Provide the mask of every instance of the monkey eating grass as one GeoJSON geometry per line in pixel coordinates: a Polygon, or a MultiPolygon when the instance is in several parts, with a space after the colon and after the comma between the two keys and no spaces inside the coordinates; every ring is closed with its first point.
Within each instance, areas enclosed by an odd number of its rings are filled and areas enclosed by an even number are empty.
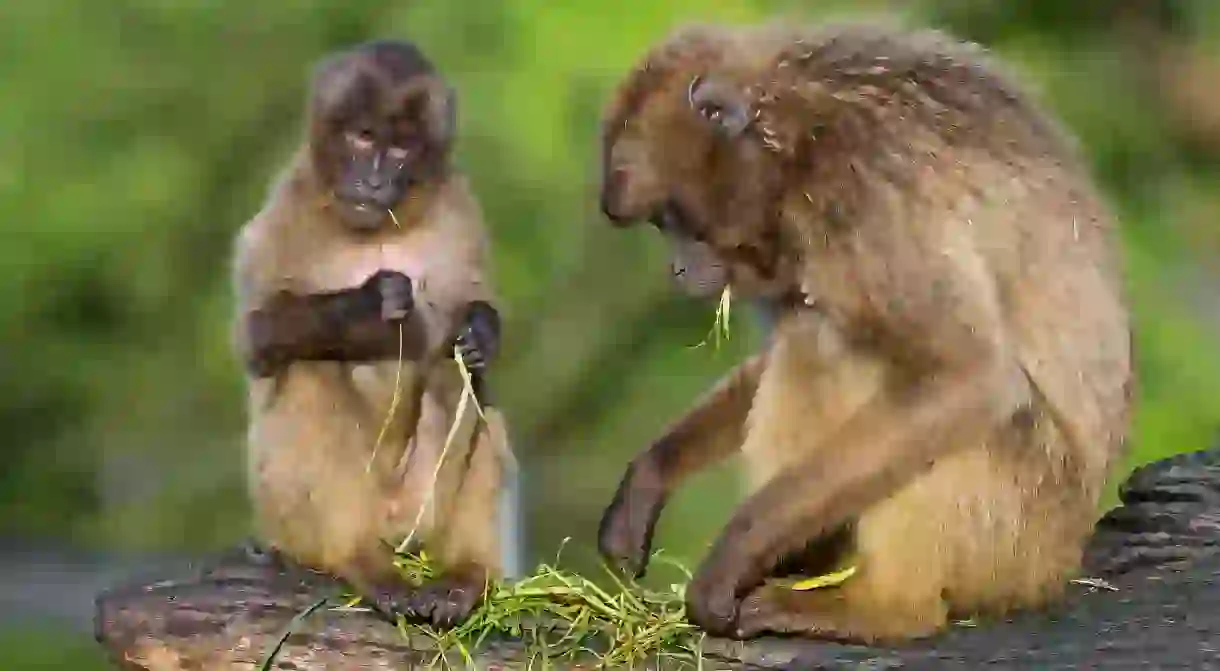
{"type": "Polygon", "coordinates": [[[235,343],[247,369],[250,422],[248,434],[249,487],[259,530],[261,551],[345,580],[381,614],[450,627],[467,617],[501,569],[498,511],[502,467],[512,462],[503,419],[487,402],[482,376],[500,347],[500,319],[488,278],[488,240],[479,206],[464,176],[449,163],[456,125],[455,95],[425,56],[411,43],[381,39],[325,59],[314,73],[309,101],[307,138],[257,215],[240,230],[236,243],[235,280],[238,309],[235,343]],[[393,549],[421,546],[437,559],[443,575],[415,590],[396,572],[393,549]],[[457,357],[469,371],[479,407],[459,414],[466,384],[457,357]]]}
{"type": "Polygon", "coordinates": [[[631,463],[599,528],[599,548],[607,559],[640,576],[646,567],[656,521],[670,493],[689,475],[739,450],[753,488],[714,543],[686,591],[688,618],[711,634],[743,638],[768,632],[867,642],[898,641],[932,635],[952,617],[992,616],[1057,600],[1079,565],[1109,471],[1124,453],[1134,386],[1131,340],[1115,222],[1069,135],[980,49],[935,32],[856,23],[826,27],[686,27],[656,46],[621,83],[604,116],[601,209],[619,227],[648,221],[672,244],[674,272],[692,293],[711,296],[724,288],[759,305],[773,322],[766,348],[738,366],[631,463]],[[848,563],[858,570],[838,587],[800,592],[767,580],[795,573],[818,575],[848,563]]]}

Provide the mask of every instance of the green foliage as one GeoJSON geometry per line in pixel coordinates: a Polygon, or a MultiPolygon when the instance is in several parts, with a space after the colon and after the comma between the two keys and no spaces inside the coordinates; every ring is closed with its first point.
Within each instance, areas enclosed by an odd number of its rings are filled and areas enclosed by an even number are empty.
{"type": "MultiPolygon", "coordinates": [[[[103,547],[195,549],[233,542],[248,532],[242,478],[243,399],[237,367],[229,348],[230,299],[227,255],[234,230],[258,207],[269,180],[299,136],[307,66],[324,52],[375,35],[404,35],[418,40],[462,92],[460,160],[478,190],[493,232],[497,281],[508,304],[505,359],[495,378],[523,465],[531,559],[550,556],[563,537],[574,537],[566,558],[574,569],[594,573],[593,530],[626,462],[705,386],[758,341],[740,308],[722,349],[691,347],[705,338],[716,307],[680,297],[668,286],[658,240],[611,231],[595,210],[597,116],[611,85],[648,45],[680,22],[757,20],[776,12],[796,18],[859,10],[863,3],[746,0],[595,3],[590,0],[363,4],[326,2],[248,3],[58,0],[53,3],[0,3],[0,216],[8,242],[0,252],[10,290],[0,294],[0,312],[8,317],[0,336],[0,416],[10,432],[6,466],[0,478],[0,532],[48,532],[103,547]]],[[[1220,422],[1220,358],[1214,344],[1220,309],[1205,289],[1209,232],[1220,212],[1215,143],[1159,86],[1174,49],[1208,44],[1220,37],[1220,10],[1205,0],[1132,5],[1092,0],[1068,7],[1048,0],[928,0],[894,4],[914,22],[940,24],[990,44],[1042,90],[1046,100],[1078,134],[1125,223],[1142,383],[1133,460],[1208,446],[1220,422]]],[[[659,542],[684,563],[694,564],[734,503],[729,466],[701,477],[674,499],[661,523],[659,542]]]]}

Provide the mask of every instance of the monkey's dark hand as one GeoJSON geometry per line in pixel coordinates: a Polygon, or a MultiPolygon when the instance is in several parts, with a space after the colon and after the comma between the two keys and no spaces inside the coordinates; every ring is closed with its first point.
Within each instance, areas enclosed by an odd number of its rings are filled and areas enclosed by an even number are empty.
{"type": "Polygon", "coordinates": [[[738,597],[740,579],[739,574],[729,562],[721,561],[715,547],[711,554],[698,569],[686,589],[686,612],[689,620],[712,636],[736,638],[738,613],[742,599],[738,597]]]}
{"type": "Polygon", "coordinates": [[[381,312],[381,318],[385,321],[399,321],[404,319],[414,310],[414,295],[412,281],[408,276],[400,272],[382,269],[378,271],[369,277],[362,286],[362,290],[376,296],[381,312]]]}
{"type": "Polygon", "coordinates": [[[659,477],[647,461],[635,461],[630,465],[611,502],[604,512],[599,525],[598,538],[599,551],[606,561],[617,568],[637,578],[644,576],[651,554],[651,549],[655,526],[665,502],[665,494],[659,477]]]}
{"type": "Polygon", "coordinates": [[[486,301],[474,301],[468,305],[465,319],[455,341],[465,366],[473,373],[480,373],[497,357],[500,346],[500,319],[498,311],[486,301]]]}

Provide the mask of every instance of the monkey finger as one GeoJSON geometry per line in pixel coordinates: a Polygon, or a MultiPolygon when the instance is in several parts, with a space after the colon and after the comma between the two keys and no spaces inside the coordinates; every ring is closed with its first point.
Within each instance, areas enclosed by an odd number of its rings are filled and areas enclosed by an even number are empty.
{"type": "Polygon", "coordinates": [[[646,575],[649,555],[648,541],[638,542],[628,540],[623,532],[606,530],[599,534],[599,552],[604,560],[613,567],[623,573],[637,579],[642,578],[646,575]]]}
{"type": "Polygon", "coordinates": [[[410,278],[400,273],[393,273],[384,276],[379,280],[378,287],[382,301],[382,318],[388,321],[405,318],[414,308],[414,300],[410,278]]]}
{"type": "Polygon", "coordinates": [[[479,370],[485,367],[485,361],[480,353],[476,352],[472,352],[463,355],[463,363],[468,369],[475,370],[479,370]]]}
{"type": "Polygon", "coordinates": [[[690,621],[711,635],[726,637],[734,637],[738,629],[737,625],[739,601],[732,581],[720,579],[704,565],[697,573],[686,589],[686,611],[690,621]]]}
{"type": "MultiPolygon", "coordinates": [[[[789,603],[788,595],[782,593],[775,586],[764,586],[754,591],[741,605],[733,638],[746,639],[769,633],[774,634],[808,633],[814,627],[808,617],[802,618],[802,610],[789,603]]],[[[798,599],[802,593],[796,593],[798,599]]]]}
{"type": "Polygon", "coordinates": [[[464,332],[455,339],[455,345],[464,353],[476,351],[479,349],[477,345],[467,333],[464,332]]]}
{"type": "Polygon", "coordinates": [[[441,578],[415,590],[405,605],[412,619],[428,622],[438,628],[452,628],[467,618],[478,604],[482,597],[482,583],[477,585],[470,581],[441,578]]]}
{"type": "Polygon", "coordinates": [[[382,301],[381,313],[383,321],[397,321],[405,319],[409,314],[413,308],[409,301],[401,300],[399,297],[385,296],[382,301]]]}
{"type": "Polygon", "coordinates": [[[365,593],[361,594],[362,601],[369,606],[381,617],[392,623],[397,623],[398,616],[410,617],[412,613],[409,607],[411,592],[406,585],[390,584],[375,587],[365,593]]]}

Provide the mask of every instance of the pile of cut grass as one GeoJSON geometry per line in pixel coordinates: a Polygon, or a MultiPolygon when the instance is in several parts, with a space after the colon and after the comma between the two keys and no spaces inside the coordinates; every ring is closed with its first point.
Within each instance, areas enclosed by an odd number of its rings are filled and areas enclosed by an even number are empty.
{"type": "MultiPolygon", "coordinates": [[[[558,567],[558,556],[554,564],[540,563],[532,574],[512,583],[498,582],[489,586],[487,598],[459,627],[441,632],[427,626],[400,621],[399,628],[405,637],[423,636],[431,639],[437,651],[431,666],[448,668],[455,652],[466,665],[473,665],[471,650],[494,638],[508,638],[521,644],[528,658],[527,668],[545,668],[555,662],[575,662],[578,658],[595,659],[600,668],[632,668],[650,659],[664,660],[676,668],[701,668],[701,644],[704,634],[685,619],[684,596],[685,583],[669,585],[669,591],[655,591],[621,578],[609,568],[604,569],[613,589],[606,589],[591,580],[558,567]]],[[[400,555],[398,564],[405,577],[415,584],[437,576],[427,556],[400,555]]],[[[689,570],[659,552],[652,560],[676,568],[689,580],[689,570]]]]}
{"type": "MultiPolygon", "coordinates": [[[[436,654],[428,664],[434,668],[451,668],[455,653],[465,667],[475,666],[471,651],[494,639],[509,639],[524,648],[527,669],[547,668],[554,662],[577,662],[578,658],[595,659],[599,668],[633,668],[654,659],[670,669],[703,669],[702,646],[705,634],[685,619],[684,590],[692,575],[685,566],[657,551],[651,562],[672,567],[684,575],[685,581],[668,585],[668,591],[657,591],[619,577],[615,570],[602,566],[614,589],[608,590],[589,579],[558,567],[558,555],[554,564],[540,563],[532,574],[512,583],[498,582],[489,585],[486,599],[464,622],[454,629],[441,631],[427,625],[398,621],[399,630],[409,643],[418,635],[430,640],[436,654]]],[[[399,554],[396,564],[407,582],[417,586],[440,575],[425,552],[419,555],[399,554]]],[[[856,571],[851,567],[828,575],[790,582],[790,589],[805,590],[838,586],[856,571]]],[[[360,601],[353,596],[344,608],[350,609],[360,601]]]]}

